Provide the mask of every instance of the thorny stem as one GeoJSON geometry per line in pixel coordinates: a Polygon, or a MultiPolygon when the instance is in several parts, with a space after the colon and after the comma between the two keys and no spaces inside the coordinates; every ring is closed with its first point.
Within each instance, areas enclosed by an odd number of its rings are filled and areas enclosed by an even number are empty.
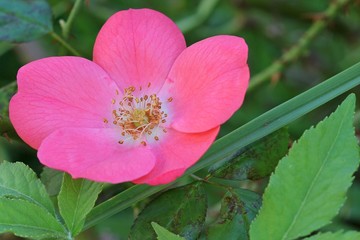
{"type": "Polygon", "coordinates": [[[70,45],[62,38],[59,35],[54,32],[50,32],[51,37],[53,37],[53,39],[57,41],[70,52],[74,55],[77,56],[81,56],[81,54],[70,45]]]}
{"type": "Polygon", "coordinates": [[[286,52],[277,60],[271,65],[256,75],[251,79],[248,91],[251,91],[283,69],[285,65],[291,62],[296,59],[304,52],[311,41],[320,31],[324,29],[326,25],[330,20],[336,16],[337,11],[347,3],[351,0],[338,0],[332,2],[329,6],[324,12],[322,18],[314,22],[310,28],[306,31],[296,44],[292,47],[286,52]]]}

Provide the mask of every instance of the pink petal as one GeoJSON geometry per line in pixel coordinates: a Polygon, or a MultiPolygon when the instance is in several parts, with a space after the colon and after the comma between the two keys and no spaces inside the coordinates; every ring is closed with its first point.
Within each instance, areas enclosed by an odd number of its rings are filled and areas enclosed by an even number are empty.
{"type": "Polygon", "coordinates": [[[117,183],[134,180],[148,173],[154,167],[155,161],[155,157],[148,148],[141,145],[137,147],[127,147],[118,143],[119,133],[115,129],[75,128],[65,128],[56,131],[47,137],[42,143],[38,152],[38,157],[43,164],[49,167],[68,172],[75,178],[84,178],[101,182],[117,183]]]}
{"type": "Polygon", "coordinates": [[[173,101],[169,105],[173,112],[173,122],[172,127],[183,132],[197,132],[206,131],[215,127],[225,122],[242,104],[248,84],[249,78],[249,70],[247,64],[247,45],[243,39],[235,36],[217,36],[206,39],[195,44],[186,49],[176,60],[167,80],[163,88],[159,94],[164,99],[172,97],[173,101]]]}
{"type": "Polygon", "coordinates": [[[95,42],[93,58],[95,62],[102,66],[117,83],[121,88],[147,86],[150,81],[152,85],[151,90],[154,94],[161,88],[172,65],[177,56],[186,48],[186,44],[183,35],[177,26],[167,17],[161,13],[148,9],[129,9],[131,10],[121,11],[109,18],[100,31],[95,42]]]}
{"type": "Polygon", "coordinates": [[[156,145],[154,145],[152,150],[157,160],[157,162],[153,170],[145,176],[134,181],[136,183],[144,183],[152,185],[165,184],[170,182],[182,175],[185,171],[187,169],[200,159],[213,142],[219,131],[219,126],[206,132],[198,133],[182,133],[175,130],[169,129],[168,130],[166,138],[161,141],[156,145]]]}
{"type": "Polygon", "coordinates": [[[10,106],[10,118],[17,132],[24,141],[34,148],[38,148],[42,140],[55,130],[64,127],[104,127],[104,118],[111,116],[111,101],[113,96],[115,96],[117,86],[99,66],[88,60],[77,57],[51,57],[31,62],[20,69],[17,76],[19,89],[17,94],[11,99],[10,106]]]}

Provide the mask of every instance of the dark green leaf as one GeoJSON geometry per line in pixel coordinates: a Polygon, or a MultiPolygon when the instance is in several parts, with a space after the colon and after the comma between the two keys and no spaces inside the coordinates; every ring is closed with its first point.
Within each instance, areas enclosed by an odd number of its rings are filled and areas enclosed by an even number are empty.
{"type": "Polygon", "coordinates": [[[295,239],[309,234],[313,231],[329,223],[338,212],[345,200],[346,192],[350,186],[353,179],[352,175],[358,166],[359,162],[359,153],[353,123],[355,104],[355,95],[352,94],[342,103],[334,113],[320,123],[316,127],[306,131],[290,150],[288,155],[281,160],[266,189],[263,198],[263,204],[257,217],[251,226],[250,235],[252,240],[273,239],[295,239]]]}
{"type": "Polygon", "coordinates": [[[51,9],[46,0],[10,0],[0,0],[0,41],[21,42],[30,41],[35,39],[39,37],[52,31],[51,13],[51,9]]]}
{"type": "Polygon", "coordinates": [[[63,181],[60,192],[58,196],[58,203],[60,212],[65,221],[68,228],[72,234],[73,237],[80,233],[82,229],[87,215],[94,206],[97,198],[102,189],[102,184],[97,182],[93,182],[88,180],[82,179],[72,179],[70,175],[64,173],[63,181]]]}
{"type": "Polygon", "coordinates": [[[67,233],[64,226],[59,222],[58,222],[56,218],[43,208],[38,205],[32,203],[21,199],[11,199],[0,197],[0,233],[11,232],[18,236],[37,239],[53,238],[60,239],[67,239],[67,233]]]}
{"type": "Polygon", "coordinates": [[[18,198],[23,199],[35,204],[49,212],[50,214],[55,215],[54,207],[48,195],[44,186],[33,171],[29,167],[24,164],[19,162],[13,163],[5,162],[0,165],[0,197],[6,196],[4,197],[18,198]]]}
{"type": "Polygon", "coordinates": [[[356,240],[360,239],[360,232],[350,231],[348,232],[339,232],[333,233],[329,232],[325,233],[320,233],[313,236],[305,239],[306,240],[356,240]]]}
{"type": "Polygon", "coordinates": [[[248,234],[251,222],[255,217],[261,205],[261,197],[257,194],[248,190],[242,189],[233,189],[227,192],[224,197],[221,204],[221,209],[219,218],[216,223],[210,226],[208,230],[207,239],[210,240],[226,239],[241,240],[248,240],[249,238],[248,234]]]}
{"type": "Polygon", "coordinates": [[[185,240],[185,239],[169,231],[158,224],[154,222],[151,222],[151,224],[153,228],[157,235],[157,239],[160,240],[185,240]]]}
{"type": "Polygon", "coordinates": [[[289,137],[288,132],[286,128],[282,128],[266,137],[258,142],[248,147],[240,152],[237,157],[233,158],[229,161],[215,165],[214,167],[210,169],[210,174],[215,177],[236,180],[246,180],[244,179],[256,180],[270,175],[275,168],[278,162],[288,151],[289,137]]]}
{"type": "Polygon", "coordinates": [[[155,239],[156,237],[154,230],[152,229],[151,222],[156,222],[170,231],[180,235],[187,239],[196,239],[201,230],[206,217],[207,203],[206,196],[200,183],[197,183],[170,190],[162,194],[151,202],[140,214],[133,225],[130,235],[130,239],[137,240],[155,239]]]}

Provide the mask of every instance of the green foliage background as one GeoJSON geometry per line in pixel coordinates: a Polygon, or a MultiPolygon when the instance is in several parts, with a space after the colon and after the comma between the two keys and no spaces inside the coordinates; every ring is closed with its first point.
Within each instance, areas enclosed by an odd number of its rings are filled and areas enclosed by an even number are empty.
{"type": "MultiPolygon", "coordinates": [[[[183,0],[87,0],[77,16],[70,31],[68,42],[84,56],[91,59],[93,45],[99,29],[110,15],[122,9],[135,8],[151,8],[162,12],[178,23],[184,29],[191,29],[184,34],[188,45],[213,35],[230,34],[244,37],[249,47],[249,64],[252,76],[259,74],[299,41],[304,33],[310,28],[314,21],[321,19],[330,1],[326,0],[309,1],[261,0],[207,0],[203,1],[183,0]],[[206,10],[211,3],[216,3],[208,16],[206,10]],[[200,4],[199,14],[194,17],[200,4]]],[[[243,107],[222,128],[220,136],[222,136],[272,108],[304,91],[359,61],[360,57],[360,1],[349,1],[316,37],[310,42],[308,46],[297,59],[284,67],[283,71],[276,73],[264,84],[248,92],[243,107]]],[[[30,61],[47,56],[67,53],[49,34],[30,43],[15,45],[0,41],[0,88],[15,80],[18,68],[30,61]]],[[[125,239],[130,230],[134,213],[129,209],[122,212],[84,233],[79,239],[98,239],[107,235],[110,239],[125,239]]],[[[349,229],[360,230],[360,175],[359,172],[348,194],[348,199],[339,216],[326,230],[349,229]]],[[[24,162],[40,173],[41,167],[36,157],[36,152],[25,145],[14,142],[9,142],[4,138],[0,138],[0,159],[24,162]]],[[[290,137],[294,140],[298,139],[304,130],[313,125],[334,110],[342,97],[331,102],[306,115],[289,126],[290,137]]],[[[74,3],[74,0],[49,0],[53,15],[54,31],[60,32],[58,21],[67,18],[74,3]]],[[[106,190],[107,197],[117,193],[126,188],[127,184],[117,185],[106,190]]],[[[210,188],[209,190],[213,196],[209,204],[215,204],[221,194],[210,188]]],[[[145,202],[141,202],[134,208],[137,212],[144,206],[145,202]]],[[[359,88],[351,90],[359,95],[359,88]]],[[[359,133],[359,121],[357,121],[356,130],[359,133]]],[[[360,115],[357,111],[355,118],[359,120],[360,115]]],[[[259,184],[265,185],[267,181],[263,181],[259,184]]]]}

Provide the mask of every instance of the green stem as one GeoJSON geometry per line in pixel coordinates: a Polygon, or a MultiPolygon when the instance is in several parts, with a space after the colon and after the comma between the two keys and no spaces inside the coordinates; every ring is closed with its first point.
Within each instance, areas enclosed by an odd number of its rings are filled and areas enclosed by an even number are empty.
{"type": "Polygon", "coordinates": [[[215,8],[216,4],[220,1],[218,0],[202,0],[199,5],[195,14],[181,20],[177,22],[177,24],[182,31],[184,33],[188,32],[199,26],[208,19],[208,18],[215,8]]]}
{"type": "Polygon", "coordinates": [[[257,87],[273,76],[275,74],[279,72],[283,69],[285,65],[291,62],[301,56],[304,51],[319,32],[324,29],[328,21],[335,17],[338,10],[343,6],[351,0],[339,0],[333,2],[325,11],[322,18],[313,23],[311,27],[306,31],[296,44],[292,47],[277,60],[271,65],[256,75],[251,79],[248,91],[250,91],[257,87]]]}
{"type": "Polygon", "coordinates": [[[68,39],[71,27],[76,15],[77,15],[80,9],[81,5],[83,1],[84,0],[76,0],[74,5],[70,13],[68,18],[64,24],[61,24],[62,30],[62,34],[64,38],[64,39],[68,39]]]}
{"type": "Polygon", "coordinates": [[[70,52],[74,55],[77,56],[81,56],[80,53],[71,46],[63,39],[57,34],[54,32],[50,32],[50,34],[53,38],[54,39],[57,41],[70,52]]]}

